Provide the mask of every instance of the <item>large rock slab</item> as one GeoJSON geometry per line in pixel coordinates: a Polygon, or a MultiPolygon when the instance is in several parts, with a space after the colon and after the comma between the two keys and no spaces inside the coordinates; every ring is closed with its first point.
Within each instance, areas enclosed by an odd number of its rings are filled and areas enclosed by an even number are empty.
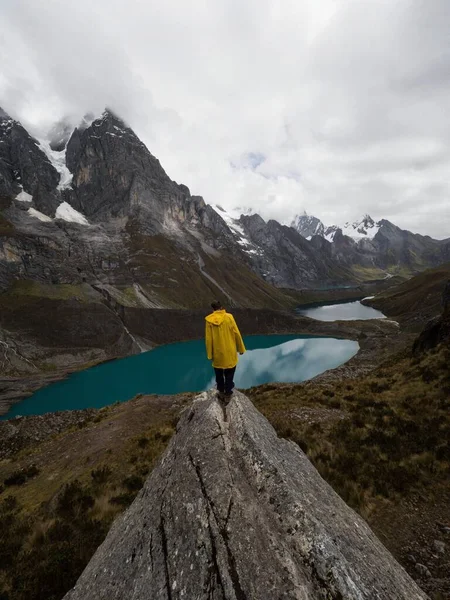
{"type": "Polygon", "coordinates": [[[278,438],[273,428],[244,395],[237,392],[226,408],[218,402],[214,391],[200,394],[181,418],[176,433],[166,452],[132,505],[116,522],[75,586],[66,596],[66,600],[179,600],[259,600],[288,599],[416,600],[427,598],[370,530],[366,523],[348,507],[321,477],[298,446],[291,442],[278,438]]]}

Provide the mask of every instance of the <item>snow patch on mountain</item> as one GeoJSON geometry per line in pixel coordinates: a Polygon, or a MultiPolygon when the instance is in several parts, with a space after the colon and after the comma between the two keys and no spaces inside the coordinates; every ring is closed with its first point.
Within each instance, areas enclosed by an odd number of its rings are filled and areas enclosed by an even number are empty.
{"type": "Polygon", "coordinates": [[[73,174],[69,170],[66,165],[66,151],[65,147],[62,151],[56,151],[51,149],[49,140],[39,140],[40,147],[47,157],[49,161],[58,172],[60,175],[60,180],[57,189],[62,190],[71,187],[73,174]]]}
{"type": "Polygon", "coordinates": [[[216,205],[214,209],[222,218],[226,223],[229,228],[238,238],[237,240],[239,244],[244,245],[250,244],[249,240],[246,237],[245,232],[238,222],[240,215],[233,210],[233,214],[232,214],[224,209],[220,206],[216,205]]]}
{"type": "Polygon", "coordinates": [[[331,243],[333,242],[336,232],[341,228],[337,226],[328,226],[324,231],[323,237],[328,241],[331,243]]]}
{"type": "Polygon", "coordinates": [[[52,222],[52,219],[46,215],[35,209],[31,207],[32,208],[29,208],[27,212],[30,216],[38,219],[43,222],[52,222]]]}
{"type": "MultiPolygon", "coordinates": [[[[239,219],[242,214],[244,214],[239,207],[233,210],[227,211],[219,205],[216,205],[212,207],[221,217],[225,222],[230,230],[234,235],[237,242],[241,247],[243,251],[249,254],[257,255],[261,254],[261,250],[249,240],[243,228],[239,223],[239,219]]],[[[252,212],[250,208],[250,212],[246,212],[246,214],[251,214],[252,212]]]]}
{"type": "Polygon", "coordinates": [[[80,213],[76,210],[69,204],[66,202],[61,203],[56,210],[55,218],[63,219],[65,221],[77,223],[83,225],[89,225],[89,223],[85,216],[80,213]]]}
{"type": "MultiPolygon", "coordinates": [[[[66,202],[62,202],[58,207],[56,211],[54,219],[31,207],[27,210],[27,214],[31,217],[35,218],[43,222],[52,222],[56,219],[60,219],[64,220],[68,222],[72,222],[77,223],[83,225],[89,225],[89,223],[85,216],[78,212],[70,205],[66,202]]],[[[25,191],[21,193],[26,194],[25,191]]]]}
{"type": "Polygon", "coordinates": [[[31,195],[23,190],[16,196],[16,198],[15,199],[22,202],[32,202],[33,198],[32,195],[31,195]]]}

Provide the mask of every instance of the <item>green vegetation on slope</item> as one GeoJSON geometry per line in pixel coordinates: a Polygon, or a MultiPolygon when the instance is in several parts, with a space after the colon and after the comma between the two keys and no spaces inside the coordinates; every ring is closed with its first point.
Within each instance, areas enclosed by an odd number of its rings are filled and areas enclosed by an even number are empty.
{"type": "Polygon", "coordinates": [[[395,499],[416,490],[421,491],[437,482],[447,480],[450,463],[450,350],[448,346],[441,346],[418,358],[413,358],[408,351],[391,359],[365,378],[339,381],[335,384],[275,385],[271,384],[250,390],[249,395],[261,411],[272,423],[280,436],[292,439],[302,447],[321,474],[350,505],[367,517],[379,498],[395,499]]]}
{"type": "Polygon", "coordinates": [[[369,304],[385,313],[390,317],[398,320],[410,329],[416,331],[420,331],[425,323],[442,311],[442,294],[446,283],[450,278],[450,262],[437,268],[428,270],[395,287],[378,294],[369,304]]]}
{"type": "Polygon", "coordinates": [[[31,280],[23,279],[15,282],[6,293],[3,294],[3,302],[10,298],[12,303],[16,302],[18,297],[27,296],[38,298],[46,298],[54,300],[64,300],[75,299],[82,302],[98,301],[102,299],[101,295],[97,293],[88,284],[49,284],[31,280]]]}
{"type": "MultiPolygon", "coordinates": [[[[219,297],[226,301],[225,294],[207,277],[201,273],[199,266],[192,254],[186,253],[185,249],[162,235],[148,236],[139,233],[129,226],[129,249],[131,256],[128,267],[135,275],[142,274],[149,281],[141,284],[144,290],[150,297],[154,297],[164,308],[185,308],[194,309],[209,306],[211,299],[219,297]]],[[[204,263],[204,271],[218,283],[233,299],[235,305],[256,308],[284,308],[295,304],[290,298],[285,296],[282,291],[275,288],[265,282],[242,263],[226,253],[220,253],[214,249],[216,255],[212,259],[200,246],[198,252],[204,263]]]]}
{"type": "Polygon", "coordinates": [[[187,395],[174,398],[147,397],[101,409],[89,420],[75,424],[62,433],[51,438],[34,447],[26,447],[11,460],[0,461],[0,528],[2,532],[2,543],[0,553],[0,600],[59,600],[73,585],[97,547],[103,540],[114,518],[132,502],[172,435],[180,409],[192,396],[187,395]]]}

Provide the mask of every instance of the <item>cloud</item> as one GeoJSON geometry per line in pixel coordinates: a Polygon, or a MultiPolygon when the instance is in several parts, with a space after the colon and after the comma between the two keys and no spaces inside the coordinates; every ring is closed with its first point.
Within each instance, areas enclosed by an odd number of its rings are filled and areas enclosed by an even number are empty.
{"type": "Polygon", "coordinates": [[[437,237],[450,237],[450,48],[448,44],[450,6],[447,0],[366,0],[282,0],[218,0],[214,2],[170,0],[161,3],[126,0],[3,0],[0,42],[0,105],[40,134],[64,114],[75,118],[87,111],[99,112],[108,105],[125,119],[159,159],[172,178],[188,185],[193,193],[204,195],[206,202],[230,208],[248,205],[266,217],[286,222],[305,209],[328,223],[350,221],[367,212],[375,218],[388,218],[400,226],[437,237]]]}

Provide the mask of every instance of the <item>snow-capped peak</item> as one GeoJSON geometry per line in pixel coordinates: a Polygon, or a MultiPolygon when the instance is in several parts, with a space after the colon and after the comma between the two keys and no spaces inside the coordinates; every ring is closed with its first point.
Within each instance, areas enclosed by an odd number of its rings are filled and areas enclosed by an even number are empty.
{"type": "MultiPolygon", "coordinates": [[[[259,254],[260,250],[249,240],[243,228],[239,223],[239,219],[243,212],[239,207],[229,212],[219,205],[211,206],[220,216],[223,219],[241,247],[243,251],[249,254],[259,254]]],[[[243,209],[246,214],[252,214],[252,209],[247,210],[243,209]]]]}
{"type": "Polygon", "coordinates": [[[353,222],[347,222],[342,225],[336,225],[326,226],[317,218],[304,212],[304,213],[295,217],[290,226],[295,229],[302,235],[309,240],[312,236],[317,235],[324,237],[328,242],[333,242],[337,231],[340,230],[342,234],[358,241],[365,239],[373,239],[381,227],[381,222],[376,222],[367,214],[361,218],[353,222]]]}
{"type": "Polygon", "coordinates": [[[301,235],[307,239],[311,239],[312,236],[317,235],[324,236],[324,224],[317,218],[311,215],[308,215],[305,210],[302,215],[297,215],[291,223],[291,227],[293,227],[301,235]]]}
{"type": "Polygon", "coordinates": [[[365,239],[373,239],[378,232],[380,228],[380,224],[375,222],[369,215],[364,215],[362,218],[352,223],[347,222],[341,229],[343,234],[348,236],[356,240],[365,239]]]}

